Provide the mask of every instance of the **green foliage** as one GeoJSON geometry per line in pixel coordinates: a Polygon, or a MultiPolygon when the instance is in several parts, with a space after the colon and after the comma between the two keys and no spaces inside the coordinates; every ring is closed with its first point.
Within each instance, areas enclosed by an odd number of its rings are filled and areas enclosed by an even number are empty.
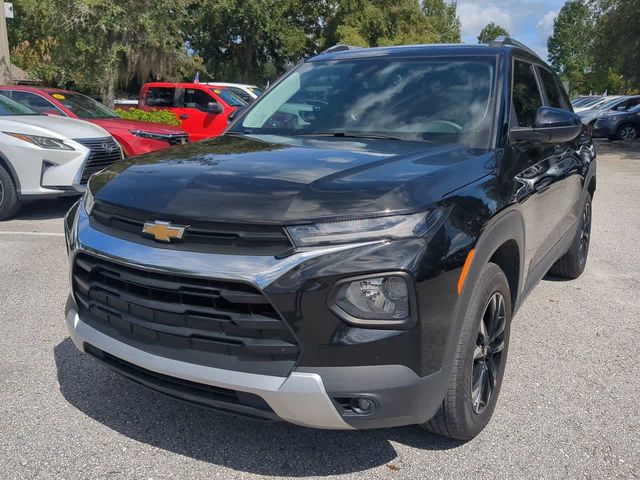
{"type": "Polygon", "coordinates": [[[624,84],[623,89],[630,90],[640,88],[640,0],[592,0],[592,8],[597,19],[594,31],[593,55],[597,64],[602,66],[601,70],[615,70],[620,76],[624,84]]]}
{"type": "Polygon", "coordinates": [[[129,109],[115,109],[115,112],[122,118],[129,120],[135,120],[151,122],[175,126],[180,126],[180,122],[175,115],[175,114],[167,110],[161,110],[145,111],[135,108],[129,109]]]}
{"type": "Polygon", "coordinates": [[[48,83],[90,91],[100,92],[106,104],[111,104],[116,87],[125,87],[133,78],[141,82],[160,77],[178,80],[184,65],[202,65],[186,53],[182,28],[182,20],[187,14],[188,0],[165,0],[161,2],[153,0],[23,0],[16,4],[16,22],[10,25],[11,40],[18,65],[38,77],[42,75],[48,83]]]}
{"type": "Polygon", "coordinates": [[[594,90],[596,86],[591,75],[593,67],[593,60],[591,54],[591,50],[593,42],[593,26],[594,22],[588,6],[581,0],[570,0],[562,7],[554,22],[554,30],[547,43],[550,63],[563,79],[569,82],[572,91],[587,92],[594,90]]]}
{"type": "Polygon", "coordinates": [[[444,0],[423,0],[423,11],[429,17],[434,28],[439,37],[438,41],[442,43],[461,43],[461,26],[460,21],[457,15],[457,2],[454,0],[449,4],[444,0]]]}
{"type": "Polygon", "coordinates": [[[565,81],[569,82],[572,94],[607,91],[611,94],[633,93],[640,87],[640,31],[638,27],[640,20],[640,0],[569,0],[561,9],[554,23],[554,31],[548,42],[549,59],[552,65],[565,81]]]}
{"type": "Polygon", "coordinates": [[[22,0],[15,2],[16,19],[9,23],[10,42],[16,64],[49,84],[100,94],[109,105],[116,89],[136,90],[143,82],[151,80],[191,80],[198,70],[202,80],[233,81],[262,84],[274,79],[302,59],[337,43],[371,46],[460,41],[460,24],[454,0],[181,0],[22,0]]]}
{"type": "Polygon", "coordinates": [[[498,25],[493,22],[489,22],[481,31],[478,37],[478,43],[489,43],[494,40],[499,36],[507,36],[509,35],[508,31],[499,25],[498,25]]]}

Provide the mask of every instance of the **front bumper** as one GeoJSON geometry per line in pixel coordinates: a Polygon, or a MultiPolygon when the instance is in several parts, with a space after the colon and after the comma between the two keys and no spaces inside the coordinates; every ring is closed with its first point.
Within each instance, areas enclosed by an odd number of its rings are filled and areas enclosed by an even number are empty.
{"type": "Polygon", "coordinates": [[[254,395],[263,400],[276,417],[303,426],[332,429],[373,428],[423,423],[430,419],[438,409],[447,388],[449,365],[443,361],[443,350],[450,333],[449,327],[456,298],[455,292],[456,270],[444,274],[437,266],[434,273],[416,267],[416,257],[430,263],[433,253],[421,242],[413,240],[404,242],[401,249],[386,242],[373,242],[305,251],[280,259],[268,256],[220,255],[149,247],[108,235],[92,227],[84,209],[78,204],[64,221],[71,262],[80,252],[131,265],[142,266],[151,271],[248,282],[265,293],[295,332],[303,352],[291,371],[281,377],[196,364],[162,356],[132,346],[95,329],[82,319],[73,297],[69,301],[66,314],[67,327],[75,345],[82,351],[97,349],[137,367],[169,377],[254,395]],[[376,271],[404,270],[424,279],[417,284],[419,321],[410,330],[378,330],[352,327],[335,317],[326,305],[327,293],[338,279],[363,273],[366,268],[376,271]],[[376,404],[375,412],[363,415],[343,408],[342,400],[351,398],[368,398],[376,404]]]}

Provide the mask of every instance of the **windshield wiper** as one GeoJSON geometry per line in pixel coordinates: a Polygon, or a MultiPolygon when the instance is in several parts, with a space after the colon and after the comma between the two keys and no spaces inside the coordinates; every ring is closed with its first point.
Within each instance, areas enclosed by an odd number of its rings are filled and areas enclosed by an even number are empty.
{"type": "Polygon", "coordinates": [[[312,132],[296,133],[291,136],[327,136],[339,138],[360,138],[381,139],[394,140],[405,141],[406,139],[390,135],[374,133],[368,133],[364,132],[360,133],[356,132],[338,131],[310,131],[312,132]]]}

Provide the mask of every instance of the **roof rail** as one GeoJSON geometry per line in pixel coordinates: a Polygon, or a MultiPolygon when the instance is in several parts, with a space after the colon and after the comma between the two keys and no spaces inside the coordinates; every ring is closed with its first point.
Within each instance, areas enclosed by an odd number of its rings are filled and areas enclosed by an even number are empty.
{"type": "Polygon", "coordinates": [[[514,39],[509,36],[499,36],[488,44],[491,46],[504,46],[506,45],[515,46],[522,49],[535,56],[540,57],[537,53],[522,43],[514,39]]]}
{"type": "Polygon", "coordinates": [[[321,52],[319,54],[332,53],[349,50],[354,50],[362,48],[363,47],[342,44],[339,44],[332,46],[325,50],[321,52]]]}

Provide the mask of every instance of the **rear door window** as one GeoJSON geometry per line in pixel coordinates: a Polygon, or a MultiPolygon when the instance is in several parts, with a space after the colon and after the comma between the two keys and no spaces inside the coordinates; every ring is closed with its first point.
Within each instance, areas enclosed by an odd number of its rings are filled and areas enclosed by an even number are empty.
{"type": "Polygon", "coordinates": [[[514,59],[512,97],[512,102],[515,114],[517,118],[517,125],[521,127],[532,127],[534,123],[534,119],[536,111],[542,104],[542,100],[532,65],[526,62],[514,59]]]}
{"type": "Polygon", "coordinates": [[[540,77],[545,90],[547,99],[547,103],[549,106],[561,109],[563,108],[563,104],[558,89],[557,84],[551,73],[545,69],[539,68],[540,77]]]}
{"type": "Polygon", "coordinates": [[[170,108],[175,106],[175,101],[174,103],[176,89],[173,87],[150,87],[147,91],[145,101],[145,105],[152,107],[159,107],[170,108]]]}

